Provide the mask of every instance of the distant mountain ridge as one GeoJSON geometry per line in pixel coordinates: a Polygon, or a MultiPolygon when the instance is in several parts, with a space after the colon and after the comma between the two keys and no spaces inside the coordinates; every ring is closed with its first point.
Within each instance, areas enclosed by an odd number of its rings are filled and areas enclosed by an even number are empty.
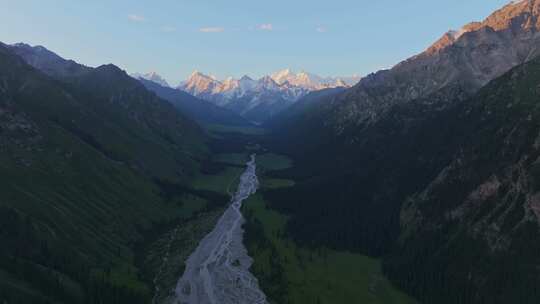
{"type": "Polygon", "coordinates": [[[290,85],[305,88],[314,91],[325,89],[340,87],[350,87],[356,84],[361,78],[360,76],[338,77],[322,77],[312,73],[304,72],[295,73],[290,68],[271,74],[271,78],[277,83],[281,85],[287,83],[290,85]]]}
{"type": "Polygon", "coordinates": [[[311,92],[330,88],[349,87],[355,84],[360,78],[356,76],[344,78],[325,78],[305,72],[295,73],[288,69],[255,80],[245,75],[241,79],[229,78],[222,81],[218,80],[214,77],[206,75],[197,71],[193,72],[187,80],[181,83],[177,88],[181,90],[220,106],[230,109],[251,120],[259,122],[265,121],[297,101],[311,92]]]}
{"type": "Polygon", "coordinates": [[[158,84],[164,87],[170,87],[169,83],[162,77],[158,74],[155,72],[148,72],[150,73],[142,74],[137,73],[131,74],[129,75],[133,77],[133,78],[140,79],[144,79],[158,84]]]}
{"type": "MultiPolygon", "coordinates": [[[[171,88],[165,79],[155,72],[151,72],[144,74],[133,74],[129,75],[143,84],[148,90],[153,92],[160,97],[168,101],[188,117],[200,123],[207,124],[248,125],[251,123],[229,110],[221,108],[204,100],[201,100],[187,93],[171,88]]],[[[18,43],[7,47],[12,51],[24,59],[27,63],[49,75],[62,80],[67,80],[71,82],[76,78],[80,78],[97,70],[104,70],[109,69],[111,73],[125,74],[126,73],[111,65],[106,65],[94,69],[80,64],[72,60],[68,60],[63,58],[42,46],[32,46],[22,43],[18,43]]]]}
{"type": "Polygon", "coordinates": [[[149,90],[155,93],[161,98],[168,101],[181,111],[193,119],[202,124],[238,126],[251,126],[252,124],[239,115],[229,110],[200,99],[180,90],[174,89],[144,78],[137,79],[149,90]]]}
{"type": "MultiPolygon", "coordinates": [[[[196,96],[199,95],[215,95],[220,94],[230,96],[236,93],[249,91],[257,88],[264,88],[272,90],[292,90],[301,91],[301,89],[308,91],[312,91],[340,87],[351,87],[362,78],[358,76],[342,77],[321,77],[315,74],[304,72],[295,73],[290,69],[285,69],[256,80],[246,75],[239,79],[230,77],[222,81],[219,80],[213,76],[206,75],[198,71],[194,71],[187,80],[181,83],[178,88],[196,96]]],[[[290,99],[304,97],[296,94],[289,94],[290,99]]]]}

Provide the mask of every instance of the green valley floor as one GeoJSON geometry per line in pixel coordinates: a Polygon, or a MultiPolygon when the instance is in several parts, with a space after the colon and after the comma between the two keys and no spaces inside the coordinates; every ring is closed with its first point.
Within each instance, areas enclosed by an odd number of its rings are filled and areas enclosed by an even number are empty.
{"type": "Polygon", "coordinates": [[[334,304],[345,303],[386,304],[398,303],[405,304],[417,302],[394,287],[382,274],[380,261],[363,255],[332,250],[325,248],[306,248],[298,246],[286,233],[287,216],[271,209],[270,205],[265,199],[265,192],[276,188],[293,186],[295,181],[269,178],[267,172],[284,169],[292,165],[291,161],[283,156],[268,153],[257,156],[258,174],[261,185],[258,193],[249,198],[244,205],[243,211],[247,221],[245,225],[245,243],[250,254],[254,259],[252,270],[271,303],[330,303],[334,304]]]}

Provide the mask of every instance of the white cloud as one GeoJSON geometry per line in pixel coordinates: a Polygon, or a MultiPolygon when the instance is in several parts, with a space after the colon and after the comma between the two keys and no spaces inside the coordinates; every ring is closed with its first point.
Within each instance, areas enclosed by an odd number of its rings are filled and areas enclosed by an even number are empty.
{"type": "Polygon", "coordinates": [[[320,26],[316,28],[316,31],[320,33],[327,33],[328,31],[328,29],[324,27],[320,26]]]}
{"type": "Polygon", "coordinates": [[[172,26],[163,26],[159,29],[163,32],[169,33],[177,31],[176,30],[176,28],[172,26]]]}
{"type": "Polygon", "coordinates": [[[262,24],[258,25],[257,29],[258,28],[260,30],[268,31],[272,31],[273,29],[273,25],[269,23],[267,24],[262,24]]]}
{"type": "Polygon", "coordinates": [[[205,33],[218,33],[223,32],[226,30],[222,27],[203,27],[205,28],[200,28],[199,31],[205,33]]]}
{"type": "Polygon", "coordinates": [[[128,17],[129,20],[135,22],[144,22],[145,20],[144,16],[139,15],[135,14],[129,14],[128,17]]]}

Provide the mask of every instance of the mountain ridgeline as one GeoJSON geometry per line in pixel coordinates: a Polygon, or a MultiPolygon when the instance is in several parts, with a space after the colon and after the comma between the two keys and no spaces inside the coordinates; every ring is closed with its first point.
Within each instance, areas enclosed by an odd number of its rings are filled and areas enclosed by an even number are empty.
{"type": "Polygon", "coordinates": [[[277,116],[283,111],[293,105],[302,98],[312,92],[325,89],[349,87],[359,81],[359,77],[325,78],[305,72],[295,73],[287,69],[268,76],[265,76],[258,80],[245,76],[240,79],[229,78],[223,81],[219,81],[212,76],[208,76],[196,71],[192,73],[188,80],[180,84],[178,89],[230,110],[256,123],[263,123],[277,116]]]}
{"type": "Polygon", "coordinates": [[[165,85],[166,83],[160,84],[154,80],[149,80],[138,77],[139,81],[149,90],[153,92],[161,98],[168,101],[181,111],[198,122],[204,125],[217,125],[242,126],[248,126],[252,125],[248,120],[230,110],[222,108],[207,101],[194,97],[194,96],[179,90],[171,88],[165,85]]]}
{"type": "Polygon", "coordinates": [[[43,48],[24,45],[7,46],[0,44],[0,165],[2,189],[0,197],[0,299],[8,303],[149,303],[152,296],[150,286],[135,265],[135,260],[140,251],[135,249],[149,232],[180,219],[182,202],[177,195],[167,195],[164,185],[175,185],[177,193],[188,192],[216,204],[224,204],[228,198],[190,189],[189,182],[200,170],[209,154],[205,134],[197,124],[115,66],[109,65],[91,68],[63,59],[43,48]]]}
{"type": "Polygon", "coordinates": [[[538,138],[539,62],[540,1],[514,1],[480,22],[471,23],[459,31],[449,32],[426,51],[386,70],[365,77],[354,87],[328,96],[312,105],[308,102],[294,110],[294,119],[273,118],[267,124],[275,130],[269,144],[294,158],[296,166],[276,175],[297,180],[295,187],[276,190],[268,194],[272,206],[292,216],[287,229],[298,241],[311,246],[326,245],[338,249],[353,250],[384,258],[384,270],[393,281],[424,303],[537,303],[540,298],[540,222],[537,199],[536,174],[539,152],[538,138]]]}

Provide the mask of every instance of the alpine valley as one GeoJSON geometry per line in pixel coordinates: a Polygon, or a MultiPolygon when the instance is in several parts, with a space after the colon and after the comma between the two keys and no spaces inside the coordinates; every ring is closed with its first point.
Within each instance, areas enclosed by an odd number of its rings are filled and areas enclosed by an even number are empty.
{"type": "MultiPolygon", "coordinates": [[[[288,69],[255,79],[248,76],[221,80],[196,71],[174,88],[160,73],[130,74],[111,63],[92,67],[67,59],[43,46],[0,43],[0,303],[5,304],[148,304],[250,304],[359,303],[382,304],[540,304],[540,0],[520,0],[507,3],[484,19],[445,33],[423,51],[391,67],[362,77],[324,77],[288,69]]],[[[241,29],[207,27],[195,32],[217,41],[241,34],[241,29]]],[[[283,37],[287,31],[269,23],[244,31],[267,37],[283,37]]],[[[130,14],[128,20],[137,27],[140,36],[158,20],[130,14]]],[[[209,41],[188,41],[185,31],[182,47],[203,47],[209,41]]],[[[183,28],[163,27],[160,35],[173,34],[183,28]]],[[[321,26],[312,35],[330,35],[330,30],[321,26]]],[[[325,64],[338,64],[338,58],[328,57],[325,64]]],[[[400,20],[384,21],[402,27],[400,20]]],[[[160,37],[154,30],[152,40],[160,37]]]]}

